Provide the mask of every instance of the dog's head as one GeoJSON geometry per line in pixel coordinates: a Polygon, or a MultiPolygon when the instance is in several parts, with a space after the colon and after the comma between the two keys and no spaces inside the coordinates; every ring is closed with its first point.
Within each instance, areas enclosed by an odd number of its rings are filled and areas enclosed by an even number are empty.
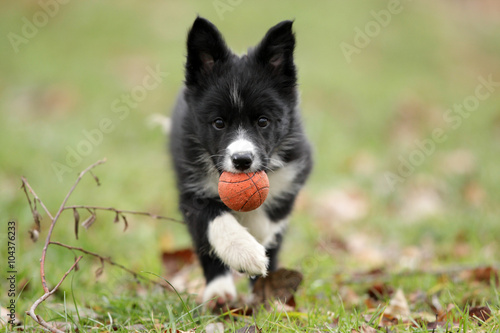
{"type": "Polygon", "coordinates": [[[295,40],[292,30],[292,21],[284,21],[271,28],[257,46],[249,51],[247,55],[237,56],[231,52],[217,28],[208,20],[198,17],[195,21],[188,35],[185,81],[186,87],[185,97],[189,110],[195,135],[219,171],[240,172],[250,172],[276,168],[283,163],[279,154],[280,149],[291,130],[295,117],[297,100],[296,83],[296,71],[293,59],[295,40]]]}

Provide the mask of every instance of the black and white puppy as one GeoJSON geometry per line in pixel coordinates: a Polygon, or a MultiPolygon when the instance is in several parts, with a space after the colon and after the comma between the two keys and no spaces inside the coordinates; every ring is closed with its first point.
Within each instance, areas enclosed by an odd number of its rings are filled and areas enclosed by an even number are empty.
{"type": "Polygon", "coordinates": [[[178,98],[173,114],[170,144],[180,197],[180,208],[187,224],[206,278],[206,286],[203,297],[204,302],[216,298],[220,304],[237,296],[230,269],[254,276],[264,276],[269,272],[277,269],[277,256],[282,240],[282,236],[297,195],[309,174],[312,166],[311,149],[302,127],[298,106],[297,78],[293,55],[295,42],[291,21],[283,21],[270,29],[258,46],[249,50],[247,55],[237,56],[231,52],[217,28],[208,20],[198,17],[189,32],[187,40],[187,60],[185,68],[185,86],[178,98]],[[265,170],[269,178],[270,190],[267,200],[262,206],[251,212],[235,212],[226,207],[221,201],[218,194],[218,180],[221,172],[246,173],[265,170]]]}

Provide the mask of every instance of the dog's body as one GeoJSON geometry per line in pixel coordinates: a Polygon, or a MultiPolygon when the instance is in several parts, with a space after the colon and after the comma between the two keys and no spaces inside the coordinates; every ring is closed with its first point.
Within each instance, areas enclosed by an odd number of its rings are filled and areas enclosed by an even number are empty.
{"type": "Polygon", "coordinates": [[[296,73],[293,57],[295,42],[291,21],[284,21],[270,29],[260,44],[246,55],[240,57],[233,54],[227,47],[220,33],[213,24],[202,18],[197,18],[188,35],[185,87],[179,97],[173,113],[170,145],[180,193],[180,207],[192,237],[207,283],[203,298],[205,302],[217,296],[220,303],[229,300],[236,296],[230,268],[254,276],[263,276],[277,268],[277,254],[281,245],[282,235],[297,194],[309,175],[312,165],[311,150],[302,128],[298,107],[298,94],[296,88],[296,73]],[[221,202],[217,191],[218,179],[222,171],[247,172],[266,170],[270,184],[270,192],[264,204],[256,210],[244,213],[232,211],[221,202]]]}

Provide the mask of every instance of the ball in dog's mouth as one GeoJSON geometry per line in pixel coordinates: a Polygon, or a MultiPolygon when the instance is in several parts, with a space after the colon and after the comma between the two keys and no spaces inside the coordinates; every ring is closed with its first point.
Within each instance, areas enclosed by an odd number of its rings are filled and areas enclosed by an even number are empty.
{"type": "Polygon", "coordinates": [[[237,173],[223,172],[219,179],[218,188],[219,196],[225,205],[234,211],[245,212],[251,211],[256,209],[262,205],[266,199],[269,192],[269,180],[265,171],[258,171],[260,172],[242,173],[237,173]]]}

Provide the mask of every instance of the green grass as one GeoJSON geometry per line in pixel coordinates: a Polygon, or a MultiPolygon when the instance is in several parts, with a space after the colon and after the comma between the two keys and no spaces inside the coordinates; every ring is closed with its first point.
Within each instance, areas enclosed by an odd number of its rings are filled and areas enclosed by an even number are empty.
{"type": "MultiPolygon", "coordinates": [[[[103,184],[98,188],[90,177],[84,178],[69,202],[144,211],[179,218],[174,181],[166,148],[167,139],[158,126],[150,127],[148,119],[155,114],[168,115],[182,83],[186,32],[197,13],[215,22],[234,51],[241,53],[260,40],[268,28],[281,20],[293,18],[297,39],[296,62],[298,66],[304,123],[315,148],[315,169],[294,214],[281,257],[282,265],[302,271],[305,280],[297,295],[298,315],[262,310],[253,317],[230,318],[208,314],[198,307],[193,295],[181,294],[192,313],[193,321],[175,294],[161,292],[145,285],[139,289],[124,272],[109,266],[97,281],[93,275],[100,263],[86,256],[56,294],[38,309],[46,320],[71,322],[82,330],[123,330],[139,322],[152,331],[156,322],[181,330],[204,327],[211,322],[223,322],[227,332],[254,323],[268,332],[329,330],[323,326],[339,317],[338,327],[330,331],[348,331],[365,323],[363,315],[369,312],[364,302],[370,282],[355,281],[354,273],[381,266],[388,271],[388,285],[402,288],[407,296],[419,290],[430,297],[435,292],[443,304],[454,303],[460,312],[470,305],[489,305],[495,314],[486,327],[492,330],[500,326],[498,287],[456,278],[457,273],[445,278],[431,274],[402,276],[397,272],[451,267],[496,265],[499,261],[500,163],[500,95],[496,90],[454,130],[443,119],[444,112],[474,93],[480,76],[500,81],[500,52],[498,16],[478,3],[471,10],[452,3],[404,2],[404,9],[348,64],[339,46],[342,42],[353,43],[355,29],[374,19],[369,12],[387,8],[387,1],[356,2],[324,1],[314,5],[298,1],[242,2],[220,17],[211,1],[155,1],[139,4],[131,1],[109,2],[69,2],[15,54],[7,38],[1,39],[0,67],[0,209],[2,221],[17,220],[17,282],[31,282],[18,297],[17,309],[23,324],[30,328],[34,322],[23,313],[42,294],[38,265],[49,222],[45,216],[39,243],[30,242],[28,232],[34,222],[20,186],[23,174],[53,214],[80,171],[104,156],[108,162],[94,171],[103,184]],[[397,170],[400,156],[407,157],[416,147],[414,141],[429,138],[436,127],[443,128],[448,137],[406,180],[390,192],[384,175],[397,170]],[[367,205],[367,213],[354,221],[341,222],[325,217],[325,200],[332,189],[354,191],[367,205]],[[112,103],[141,83],[147,67],[159,67],[169,75],[123,120],[113,110],[112,103]],[[59,180],[53,169],[54,162],[66,164],[67,149],[76,149],[86,137],[83,132],[96,129],[103,118],[109,118],[115,127],[59,180]],[[472,166],[461,173],[452,170],[467,161],[444,162],[456,150],[467,151],[473,158],[472,166]],[[414,207],[420,189],[433,196],[433,214],[419,216],[425,207],[414,207]],[[362,299],[351,304],[342,293],[347,285],[362,299]],[[347,249],[333,248],[332,238],[346,243],[347,249]]],[[[137,217],[129,218],[129,229],[123,233],[123,224],[113,224],[114,214],[102,212],[92,228],[80,231],[79,241],[74,239],[72,213],[66,211],[55,229],[54,240],[100,253],[135,270],[162,275],[161,250],[190,246],[189,236],[183,225],[137,217]]],[[[0,35],[21,34],[24,16],[30,20],[41,9],[36,2],[20,1],[0,5],[0,35]]],[[[48,253],[48,283],[54,286],[78,254],[51,246],[48,253]]],[[[0,306],[8,300],[2,267],[0,306]]],[[[426,302],[415,302],[411,311],[431,312],[426,302]]],[[[465,316],[461,325],[476,330],[480,329],[465,316]]],[[[247,293],[246,281],[239,281],[240,292],[247,293]]],[[[0,241],[4,245],[7,235],[1,230],[0,241]]],[[[0,254],[0,267],[4,266],[4,253],[0,254]]]]}

